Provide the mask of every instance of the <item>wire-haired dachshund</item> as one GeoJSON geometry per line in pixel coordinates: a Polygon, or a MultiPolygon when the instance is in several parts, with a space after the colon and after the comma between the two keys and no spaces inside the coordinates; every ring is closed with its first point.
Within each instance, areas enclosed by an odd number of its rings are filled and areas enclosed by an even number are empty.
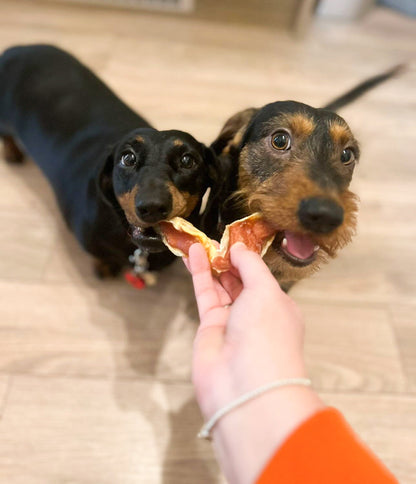
{"type": "Polygon", "coordinates": [[[126,105],[100,80],[86,67],[69,54],[58,48],[47,45],[31,45],[9,48],[0,58],[0,135],[3,139],[6,159],[12,163],[23,160],[23,152],[31,156],[49,179],[66,222],[84,248],[95,257],[97,275],[116,275],[129,261],[129,257],[138,246],[146,251],[151,270],[160,269],[174,259],[151,227],[162,220],[177,216],[185,217],[197,225],[203,193],[215,182],[215,157],[211,150],[183,131],[158,131],[126,105]]]}
{"type": "Polygon", "coordinates": [[[345,120],[332,111],[355,99],[380,82],[396,74],[403,66],[399,66],[387,72],[366,81],[320,110],[295,101],[274,102],[261,108],[249,108],[234,115],[226,123],[212,146],[221,162],[224,183],[217,201],[210,200],[211,211],[215,206],[220,215],[217,227],[211,227],[211,233],[215,236],[215,228],[221,233],[224,225],[255,212],[260,212],[264,218],[278,232],[264,259],[283,288],[287,290],[297,281],[308,276],[318,269],[321,263],[332,257],[351,240],[356,228],[357,198],[348,188],[360,153],[358,143],[345,120]]]}

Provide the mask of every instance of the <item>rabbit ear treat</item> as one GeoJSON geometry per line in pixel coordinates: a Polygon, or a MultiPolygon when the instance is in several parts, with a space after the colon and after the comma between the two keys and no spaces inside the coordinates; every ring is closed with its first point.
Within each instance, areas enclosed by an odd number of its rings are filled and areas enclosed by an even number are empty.
{"type": "Polygon", "coordinates": [[[256,213],[234,222],[226,226],[220,242],[220,246],[218,249],[213,241],[187,221],[179,217],[175,217],[168,221],[159,222],[159,227],[163,241],[174,254],[181,257],[188,257],[190,246],[195,243],[201,243],[206,250],[213,272],[217,275],[230,269],[231,265],[230,254],[230,247],[237,242],[242,242],[251,250],[263,256],[266,252],[274,238],[276,231],[262,219],[260,214],[256,213]]]}

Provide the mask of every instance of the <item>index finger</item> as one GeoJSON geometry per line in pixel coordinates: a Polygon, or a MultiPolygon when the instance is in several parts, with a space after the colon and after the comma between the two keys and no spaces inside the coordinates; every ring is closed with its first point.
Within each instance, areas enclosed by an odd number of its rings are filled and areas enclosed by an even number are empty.
{"type": "Polygon", "coordinates": [[[222,307],[219,291],[217,289],[212,275],[209,261],[206,252],[201,244],[194,244],[190,247],[189,254],[189,266],[192,277],[199,315],[202,323],[208,313],[213,309],[218,307],[222,307]]]}

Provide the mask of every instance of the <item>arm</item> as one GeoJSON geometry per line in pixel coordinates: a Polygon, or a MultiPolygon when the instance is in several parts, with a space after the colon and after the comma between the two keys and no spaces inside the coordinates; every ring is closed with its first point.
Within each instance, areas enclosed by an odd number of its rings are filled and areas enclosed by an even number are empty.
{"type": "MultiPolygon", "coordinates": [[[[192,246],[186,263],[192,274],[201,323],[195,339],[193,358],[193,378],[197,399],[205,419],[209,419],[216,411],[248,392],[276,380],[306,376],[303,354],[303,320],[295,304],[281,289],[260,257],[249,251],[242,244],[235,244],[231,250],[231,260],[236,272],[222,274],[219,280],[213,278],[205,252],[200,245],[192,246]]],[[[281,484],[328,483],[379,483],[396,482],[369,450],[363,446],[336,410],[326,408],[318,396],[310,387],[289,386],[270,391],[249,401],[223,416],[214,427],[212,434],[214,448],[220,465],[230,484],[250,484],[258,480],[259,484],[277,483],[281,484]],[[345,480],[351,475],[356,476],[357,480],[345,480]]]]}
{"type": "MultiPolygon", "coordinates": [[[[288,378],[306,376],[303,358],[303,322],[300,312],[289,297],[282,291],[261,258],[241,245],[236,243],[231,250],[232,262],[238,272],[238,276],[228,273],[222,274],[220,281],[212,278],[210,267],[205,252],[200,245],[191,246],[189,264],[193,279],[201,322],[194,342],[193,365],[193,378],[198,402],[206,419],[210,417],[220,408],[244,394],[272,381],[288,378]]],[[[253,483],[275,451],[295,428],[324,406],[318,396],[311,388],[292,386],[271,391],[250,401],[223,417],[214,428],[212,433],[214,448],[220,464],[230,483],[253,483]]]]}
{"type": "Polygon", "coordinates": [[[376,457],[360,440],[345,420],[340,412],[332,408],[327,408],[315,414],[294,431],[277,451],[262,472],[256,484],[302,484],[306,483],[333,484],[399,484],[395,478],[376,457]]]}

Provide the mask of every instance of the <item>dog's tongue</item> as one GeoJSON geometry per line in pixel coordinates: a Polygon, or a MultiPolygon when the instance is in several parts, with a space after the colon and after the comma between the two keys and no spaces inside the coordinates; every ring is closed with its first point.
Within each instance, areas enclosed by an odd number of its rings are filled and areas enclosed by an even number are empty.
{"type": "Polygon", "coordinates": [[[300,259],[307,259],[313,255],[314,251],[315,244],[310,237],[301,234],[297,234],[286,230],[284,234],[287,241],[287,244],[285,248],[287,252],[296,257],[300,259]]]}

